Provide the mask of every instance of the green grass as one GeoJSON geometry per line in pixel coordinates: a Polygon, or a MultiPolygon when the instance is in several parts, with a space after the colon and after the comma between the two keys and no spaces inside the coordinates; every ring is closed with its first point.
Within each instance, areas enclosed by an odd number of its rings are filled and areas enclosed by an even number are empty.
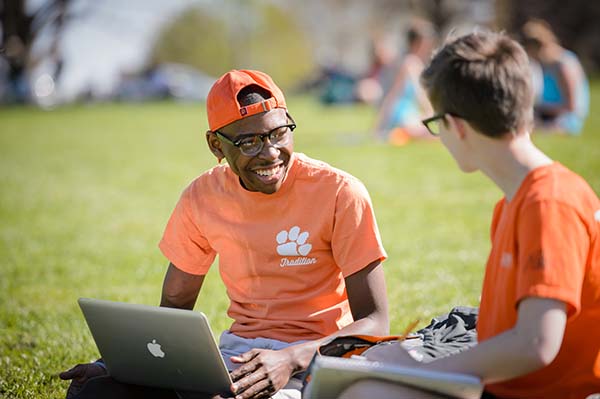
{"type": "MultiPolygon", "coordinates": [[[[30,108],[0,108],[0,398],[63,398],[66,386],[55,375],[69,366],[97,358],[96,349],[75,301],[82,296],[158,305],[166,261],[157,248],[165,223],[181,192],[190,180],[217,162],[206,149],[204,135],[206,125],[203,105],[161,103],[144,105],[103,105],[66,107],[49,112],[30,108]]],[[[423,326],[431,317],[449,310],[454,304],[477,305],[484,264],[489,247],[488,225],[493,205],[502,194],[480,174],[462,175],[439,142],[412,143],[399,149],[372,142],[367,132],[374,116],[371,109],[364,107],[323,108],[308,98],[290,99],[290,108],[297,121],[296,150],[351,172],[365,183],[371,194],[389,260],[385,264],[393,332],[398,332],[417,317],[423,326]]],[[[596,191],[600,193],[600,117],[592,111],[582,137],[535,136],[536,143],[552,157],[584,176],[596,191]]],[[[217,274],[212,270],[198,301],[217,331],[227,328],[230,322],[224,314],[228,301],[217,274]]],[[[593,86],[593,105],[600,101],[600,85],[593,86]]]]}

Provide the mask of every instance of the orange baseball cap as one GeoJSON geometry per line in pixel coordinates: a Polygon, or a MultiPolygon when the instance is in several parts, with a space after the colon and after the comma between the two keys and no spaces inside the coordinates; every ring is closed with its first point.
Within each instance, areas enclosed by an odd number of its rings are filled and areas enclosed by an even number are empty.
{"type": "Polygon", "coordinates": [[[282,92],[274,82],[271,77],[262,72],[254,70],[231,70],[219,78],[214,84],[208,94],[206,103],[209,126],[211,131],[217,130],[233,122],[252,115],[268,111],[275,108],[282,108],[287,110],[284,96],[282,92]],[[250,85],[257,85],[265,89],[270,92],[272,97],[261,102],[245,106],[241,106],[237,100],[237,96],[241,89],[250,85]]]}

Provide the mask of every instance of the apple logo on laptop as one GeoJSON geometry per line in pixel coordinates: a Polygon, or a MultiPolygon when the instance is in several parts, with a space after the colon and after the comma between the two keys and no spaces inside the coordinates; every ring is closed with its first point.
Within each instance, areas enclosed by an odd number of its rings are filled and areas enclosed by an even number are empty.
{"type": "Polygon", "coordinates": [[[148,342],[147,347],[150,353],[155,357],[163,358],[166,354],[162,351],[161,346],[159,343],[158,344],[154,338],[149,344],[148,342]]]}

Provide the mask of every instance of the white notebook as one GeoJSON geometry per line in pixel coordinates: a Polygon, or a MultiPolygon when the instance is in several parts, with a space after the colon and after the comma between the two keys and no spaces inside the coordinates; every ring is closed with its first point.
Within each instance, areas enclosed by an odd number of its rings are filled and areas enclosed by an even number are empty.
{"type": "Polygon", "coordinates": [[[381,379],[392,382],[397,382],[404,385],[463,399],[479,399],[483,391],[483,385],[479,378],[470,375],[418,369],[363,359],[322,356],[315,358],[311,370],[311,379],[303,394],[303,398],[309,399],[328,398],[336,397],[353,383],[360,379],[369,378],[381,379]]]}

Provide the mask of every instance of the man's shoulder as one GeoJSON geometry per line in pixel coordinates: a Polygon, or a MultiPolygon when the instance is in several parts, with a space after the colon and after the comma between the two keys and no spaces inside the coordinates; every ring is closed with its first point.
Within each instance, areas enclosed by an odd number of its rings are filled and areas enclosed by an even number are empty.
{"type": "Polygon", "coordinates": [[[591,207],[597,207],[600,202],[596,194],[584,178],[559,163],[555,162],[534,175],[524,194],[525,200],[525,204],[541,202],[555,202],[579,209],[591,207]]]}
{"type": "Polygon", "coordinates": [[[192,180],[183,191],[194,197],[213,192],[219,192],[227,189],[227,185],[231,184],[232,173],[228,165],[218,165],[204,172],[192,180]]]}
{"type": "Polygon", "coordinates": [[[308,156],[302,153],[295,153],[295,162],[297,163],[299,176],[313,179],[317,182],[330,184],[330,183],[335,182],[340,185],[348,184],[353,185],[357,184],[362,185],[359,179],[348,172],[333,166],[326,162],[308,157],[308,156]]]}

